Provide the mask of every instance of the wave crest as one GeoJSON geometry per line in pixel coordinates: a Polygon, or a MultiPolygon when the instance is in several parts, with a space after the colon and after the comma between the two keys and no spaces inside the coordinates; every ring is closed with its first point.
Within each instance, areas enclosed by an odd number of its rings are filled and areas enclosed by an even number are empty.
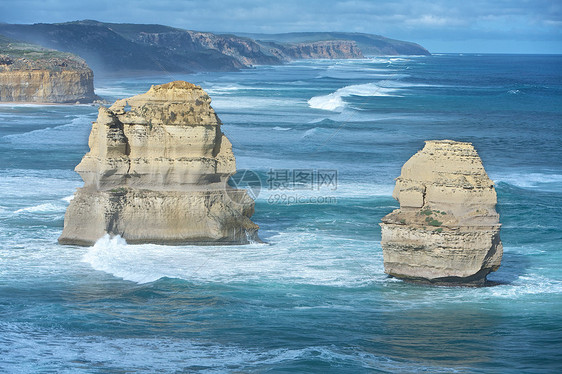
{"type": "Polygon", "coordinates": [[[356,85],[352,85],[343,87],[330,94],[321,96],[315,96],[308,100],[308,103],[311,108],[333,111],[342,111],[345,107],[347,105],[343,99],[344,97],[355,96],[371,97],[382,96],[399,96],[394,94],[398,89],[395,87],[387,87],[392,85],[390,84],[385,84],[386,81],[382,81],[377,83],[371,83],[356,85]]]}
{"type": "MultiPolygon", "coordinates": [[[[162,278],[175,278],[197,283],[270,282],[290,283],[347,287],[359,287],[386,280],[379,257],[368,251],[360,251],[362,241],[345,238],[338,240],[340,247],[350,252],[350,256],[345,258],[325,252],[325,248],[334,244],[334,238],[311,233],[297,232],[284,232],[269,238],[270,244],[252,244],[237,246],[170,246],[150,244],[132,245],[119,236],[112,237],[106,235],[97,241],[83,256],[82,261],[90,264],[95,269],[126,280],[142,284],[156,281],[162,278]],[[301,251],[302,246],[311,246],[311,251],[301,251]]],[[[367,242],[364,246],[372,246],[373,242],[367,242]]]]}

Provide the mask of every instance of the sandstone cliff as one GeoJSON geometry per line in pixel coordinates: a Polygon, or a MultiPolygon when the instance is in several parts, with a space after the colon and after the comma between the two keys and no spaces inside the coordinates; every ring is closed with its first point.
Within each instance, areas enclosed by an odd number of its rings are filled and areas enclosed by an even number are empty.
{"type": "Polygon", "coordinates": [[[268,52],[276,56],[283,61],[290,61],[298,59],[347,59],[364,58],[363,54],[354,41],[342,40],[330,40],[326,41],[321,41],[304,43],[286,44],[281,44],[273,43],[265,44],[268,48],[268,52]]]}
{"type": "Polygon", "coordinates": [[[378,35],[351,33],[335,33],[319,32],[276,34],[218,34],[187,30],[157,24],[126,24],[106,23],[89,20],[51,24],[20,25],[16,24],[0,24],[0,34],[78,55],[85,59],[97,74],[112,73],[167,72],[232,71],[258,65],[275,65],[296,59],[333,58],[360,58],[364,55],[428,55],[429,51],[414,43],[389,39],[378,35]]]}
{"type": "Polygon", "coordinates": [[[439,284],[483,285],[487,274],[499,268],[502,255],[502,244],[499,236],[500,226],[495,207],[497,200],[493,183],[487,175],[476,151],[471,143],[444,140],[440,141],[427,141],[425,147],[406,162],[402,168],[401,176],[397,178],[393,196],[400,204],[400,208],[382,218],[382,243],[385,272],[396,277],[416,281],[424,281],[439,284]]]}
{"type": "Polygon", "coordinates": [[[387,38],[379,35],[360,33],[338,32],[292,32],[294,33],[272,34],[258,34],[242,33],[237,35],[245,36],[256,39],[260,42],[271,42],[284,45],[306,44],[324,41],[341,41],[354,42],[363,55],[367,56],[394,55],[430,55],[429,51],[415,43],[387,38]]]}
{"type": "Polygon", "coordinates": [[[7,102],[61,103],[91,102],[97,98],[94,93],[93,78],[93,73],[83,60],[70,54],[46,49],[33,45],[15,42],[4,38],[0,38],[0,101],[7,102]]]}
{"type": "Polygon", "coordinates": [[[106,233],[120,235],[131,243],[209,243],[238,244],[256,240],[258,226],[249,219],[254,212],[254,203],[244,190],[231,189],[226,182],[236,170],[231,144],[221,131],[221,122],[210,105],[211,99],[200,87],[181,81],[166,84],[152,87],[147,93],[117,101],[108,109],[100,106],[98,119],[93,124],[89,140],[90,149],[76,169],[84,181],[84,187],[78,190],[65,215],[64,231],[58,241],[64,244],[91,245],[106,233]]]}

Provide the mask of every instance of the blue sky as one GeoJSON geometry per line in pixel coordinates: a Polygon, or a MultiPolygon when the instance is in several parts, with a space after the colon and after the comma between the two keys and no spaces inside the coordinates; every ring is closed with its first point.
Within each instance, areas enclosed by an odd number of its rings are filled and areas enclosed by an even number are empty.
{"type": "Polygon", "coordinates": [[[378,34],[393,38],[417,42],[433,52],[534,53],[562,53],[562,0],[432,0],[349,0],[345,1],[319,0],[208,0],[204,1],[178,0],[0,0],[0,22],[11,23],[62,22],[84,19],[92,19],[109,22],[154,23],[201,31],[228,32],[262,32],[269,33],[303,31],[352,31],[378,34]]]}

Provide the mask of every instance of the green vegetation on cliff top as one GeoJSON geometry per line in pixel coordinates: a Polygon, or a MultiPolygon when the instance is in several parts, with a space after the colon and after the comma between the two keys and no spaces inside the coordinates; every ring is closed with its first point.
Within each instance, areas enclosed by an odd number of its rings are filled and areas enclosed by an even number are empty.
{"type": "Polygon", "coordinates": [[[244,33],[239,35],[248,37],[263,41],[270,41],[282,43],[307,43],[320,41],[337,40],[348,40],[355,41],[364,55],[427,55],[431,54],[424,48],[416,43],[387,38],[379,35],[362,33],[340,32],[294,32],[292,33],[270,34],[258,34],[244,33]]]}
{"type": "MultiPolygon", "coordinates": [[[[264,65],[281,64],[293,58],[307,58],[306,51],[300,54],[283,56],[284,48],[304,43],[333,40],[341,40],[354,41],[363,55],[417,55],[430,54],[424,48],[414,43],[389,39],[378,35],[336,32],[332,33],[297,33],[269,35],[265,34],[217,34],[192,31],[156,24],[119,24],[86,20],[53,24],[0,24],[0,34],[7,37],[78,55],[86,61],[96,74],[149,71],[157,72],[233,71],[253,65],[264,65]]],[[[33,53],[56,53],[44,50],[25,47],[20,49],[22,54],[31,53],[30,58],[38,56],[33,53]]]]}
{"type": "Polygon", "coordinates": [[[13,58],[25,58],[29,60],[48,59],[54,58],[73,59],[77,59],[77,56],[72,54],[42,47],[38,45],[15,40],[6,37],[0,34],[0,55],[7,55],[13,58]]]}
{"type": "Polygon", "coordinates": [[[74,70],[89,70],[89,68],[84,60],[73,54],[43,47],[38,45],[20,41],[9,38],[0,34],[0,72],[9,71],[46,69],[51,71],[74,70]]]}

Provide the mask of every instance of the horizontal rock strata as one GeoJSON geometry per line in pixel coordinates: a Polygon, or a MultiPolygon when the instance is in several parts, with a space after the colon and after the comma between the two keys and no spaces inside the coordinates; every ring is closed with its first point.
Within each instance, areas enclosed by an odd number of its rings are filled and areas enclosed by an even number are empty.
{"type": "Polygon", "coordinates": [[[0,41],[0,102],[57,103],[87,103],[99,99],[94,93],[93,73],[83,60],[70,54],[41,48],[30,44],[12,42],[3,37],[0,41]]]}
{"type": "Polygon", "coordinates": [[[400,208],[382,218],[382,243],[385,272],[398,278],[440,284],[485,285],[487,274],[499,268],[502,255],[502,245],[499,235],[500,228],[499,217],[495,209],[497,199],[493,183],[489,178],[475,149],[470,143],[443,140],[439,141],[427,141],[425,147],[405,163],[392,195],[400,202],[400,208]]]}
{"type": "Polygon", "coordinates": [[[239,244],[257,240],[257,226],[249,218],[254,212],[254,203],[244,190],[231,189],[227,184],[228,178],[237,171],[231,144],[221,131],[219,119],[210,105],[211,99],[200,87],[181,81],[151,87],[148,93],[117,101],[109,108],[100,107],[97,121],[93,123],[89,141],[90,150],[75,169],[85,181],[84,187],[78,190],[66,212],[64,229],[59,241],[64,244],[90,245],[105,234],[120,235],[131,243],[152,243],[239,244]]]}

